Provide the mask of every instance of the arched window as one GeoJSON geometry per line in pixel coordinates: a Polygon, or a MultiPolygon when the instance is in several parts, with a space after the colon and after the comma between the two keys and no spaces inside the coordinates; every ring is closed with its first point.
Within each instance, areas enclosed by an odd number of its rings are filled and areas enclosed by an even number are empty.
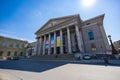
{"type": "Polygon", "coordinates": [[[3,54],[3,51],[0,51],[0,56],[4,55],[3,54]]]}
{"type": "Polygon", "coordinates": [[[23,52],[20,52],[20,56],[23,56],[23,52]]]}
{"type": "Polygon", "coordinates": [[[92,30],[91,29],[88,33],[89,40],[94,40],[94,35],[92,30]]]}
{"type": "Polygon", "coordinates": [[[15,50],[14,55],[15,56],[17,56],[17,52],[15,50]]]}
{"type": "Polygon", "coordinates": [[[11,53],[12,52],[8,51],[7,56],[10,56],[11,53]]]}

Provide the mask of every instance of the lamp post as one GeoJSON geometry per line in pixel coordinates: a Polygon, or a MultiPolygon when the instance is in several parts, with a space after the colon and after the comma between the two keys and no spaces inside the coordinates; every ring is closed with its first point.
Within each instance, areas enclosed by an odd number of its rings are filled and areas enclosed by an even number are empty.
{"type": "Polygon", "coordinates": [[[112,54],[117,54],[117,52],[113,44],[111,39],[111,35],[108,35],[109,40],[111,44],[112,52],[112,54]]]}

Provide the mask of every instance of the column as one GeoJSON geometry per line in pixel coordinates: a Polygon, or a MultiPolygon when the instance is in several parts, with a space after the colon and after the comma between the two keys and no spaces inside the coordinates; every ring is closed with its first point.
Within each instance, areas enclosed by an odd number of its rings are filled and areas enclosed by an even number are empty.
{"type": "Polygon", "coordinates": [[[80,36],[81,46],[82,52],[85,52],[84,47],[83,39],[82,36],[82,32],[80,30],[79,34],[80,32],[80,36]]]}
{"type": "Polygon", "coordinates": [[[38,55],[42,54],[41,53],[41,45],[42,37],[40,37],[39,39],[39,43],[38,47],[39,45],[38,52],[39,50],[38,55]]]}
{"type": "Polygon", "coordinates": [[[54,54],[56,54],[56,32],[54,32],[54,54]]]}
{"type": "Polygon", "coordinates": [[[39,52],[39,38],[37,38],[37,42],[36,47],[37,45],[36,56],[39,52]]]}
{"type": "Polygon", "coordinates": [[[51,40],[50,42],[51,36],[49,32],[49,44],[48,51],[48,55],[50,55],[50,51],[51,45],[50,44],[51,40]]]}
{"type": "Polygon", "coordinates": [[[45,55],[45,43],[46,35],[44,35],[43,47],[43,55],[45,55]]]}
{"type": "Polygon", "coordinates": [[[83,52],[82,47],[82,39],[81,41],[82,37],[82,33],[80,36],[80,32],[78,26],[79,25],[75,25],[76,36],[77,38],[78,45],[80,52],[83,52]]]}
{"type": "Polygon", "coordinates": [[[67,27],[67,33],[68,45],[68,53],[71,54],[72,52],[71,48],[71,44],[70,33],[69,27],[67,27]]]}
{"type": "Polygon", "coordinates": [[[60,31],[60,53],[63,54],[63,39],[62,28],[60,31]]]}

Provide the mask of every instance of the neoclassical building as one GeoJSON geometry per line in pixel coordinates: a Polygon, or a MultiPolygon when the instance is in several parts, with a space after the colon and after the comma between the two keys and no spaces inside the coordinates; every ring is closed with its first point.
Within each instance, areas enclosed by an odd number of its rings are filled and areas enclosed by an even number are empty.
{"type": "Polygon", "coordinates": [[[77,15],[73,15],[67,16],[56,18],[51,19],[42,26],[35,34],[36,34],[37,44],[37,52],[35,52],[39,55],[52,55],[59,54],[57,55],[66,54],[73,54],[77,53],[84,54],[106,54],[109,49],[109,45],[104,28],[103,24],[104,14],[100,15],[90,19],[83,21],[80,17],[78,13],[77,15]]]}
{"type": "Polygon", "coordinates": [[[10,58],[18,56],[19,57],[24,57],[26,54],[26,44],[29,42],[26,41],[15,39],[3,36],[0,36],[0,59],[3,59],[9,57],[10,58]]]}

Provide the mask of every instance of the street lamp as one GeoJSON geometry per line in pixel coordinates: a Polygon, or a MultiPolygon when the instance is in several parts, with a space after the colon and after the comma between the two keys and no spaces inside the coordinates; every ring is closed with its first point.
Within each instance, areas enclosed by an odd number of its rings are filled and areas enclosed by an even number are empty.
{"type": "Polygon", "coordinates": [[[113,44],[111,39],[111,35],[108,35],[109,40],[111,44],[112,52],[112,54],[117,54],[117,52],[113,44]]]}

